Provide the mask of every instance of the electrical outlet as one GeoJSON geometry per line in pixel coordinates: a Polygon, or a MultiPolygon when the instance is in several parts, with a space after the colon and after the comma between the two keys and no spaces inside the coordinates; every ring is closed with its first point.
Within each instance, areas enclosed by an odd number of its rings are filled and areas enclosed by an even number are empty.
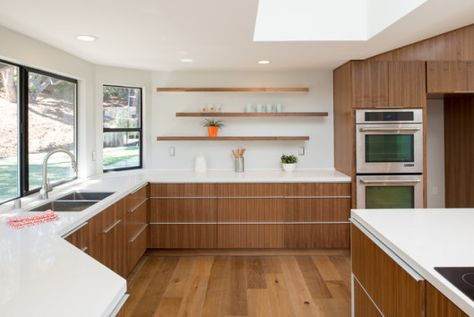
{"type": "Polygon", "coordinates": [[[305,146],[299,146],[298,149],[298,155],[300,156],[304,156],[305,154],[305,146]]]}
{"type": "Polygon", "coordinates": [[[170,146],[169,149],[169,155],[170,157],[174,157],[175,155],[175,148],[174,146],[170,146]]]}

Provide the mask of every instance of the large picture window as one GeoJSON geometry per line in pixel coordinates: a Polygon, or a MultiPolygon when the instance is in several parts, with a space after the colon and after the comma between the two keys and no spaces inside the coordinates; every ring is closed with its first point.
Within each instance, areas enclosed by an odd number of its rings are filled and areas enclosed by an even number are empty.
{"type": "MultiPolygon", "coordinates": [[[[1,115],[0,126],[0,203],[30,194],[39,190],[41,186],[42,176],[42,162],[47,153],[58,148],[66,149],[77,155],[76,140],[76,131],[77,81],[72,79],[23,66],[0,61],[0,111],[1,115]]],[[[69,157],[64,154],[56,154],[50,158],[48,172],[50,183],[54,185],[71,180],[74,176],[69,157]]]]}
{"type": "Polygon", "coordinates": [[[104,129],[103,142],[103,167],[104,171],[133,169],[142,167],[142,88],[104,85],[103,90],[103,125],[104,129]]]}

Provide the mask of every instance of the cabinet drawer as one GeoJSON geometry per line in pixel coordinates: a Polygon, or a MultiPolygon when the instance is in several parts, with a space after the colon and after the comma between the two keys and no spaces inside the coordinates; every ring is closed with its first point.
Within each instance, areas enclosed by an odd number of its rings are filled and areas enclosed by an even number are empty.
{"type": "Polygon", "coordinates": [[[158,198],[167,197],[216,197],[215,184],[203,184],[187,183],[185,184],[152,184],[150,191],[150,197],[153,198],[160,197],[158,198]]]}
{"type": "Polygon", "coordinates": [[[352,246],[352,270],[357,279],[382,312],[384,316],[423,316],[425,299],[424,298],[424,281],[415,279],[380,248],[358,228],[352,224],[351,236],[352,246]]]}
{"type": "Polygon", "coordinates": [[[142,204],[133,209],[126,212],[126,235],[128,241],[130,239],[137,234],[148,221],[148,200],[145,200],[142,204]]]}
{"type": "Polygon", "coordinates": [[[217,225],[211,224],[150,224],[149,228],[150,232],[149,237],[149,248],[217,248],[217,225]]]}
{"type": "Polygon", "coordinates": [[[151,198],[150,221],[152,223],[173,223],[182,222],[186,223],[199,222],[211,222],[215,223],[217,220],[216,201],[215,199],[201,198],[186,198],[182,199],[176,198],[151,198]]]}
{"type": "Polygon", "coordinates": [[[344,222],[348,223],[350,212],[351,200],[348,198],[337,198],[339,199],[327,198],[227,198],[218,200],[218,222],[280,222],[284,223],[301,222],[344,222]]]}
{"type": "Polygon", "coordinates": [[[274,184],[260,183],[262,184],[246,183],[244,184],[238,183],[236,184],[217,184],[219,198],[226,197],[271,197],[275,198],[282,197],[304,196],[311,197],[351,197],[350,183],[288,183],[274,184]]]}
{"type": "Polygon", "coordinates": [[[145,252],[147,248],[148,228],[148,224],[143,224],[141,228],[136,232],[134,236],[133,236],[127,240],[127,271],[130,272],[135,266],[145,252]]]}
{"type": "Polygon", "coordinates": [[[293,248],[297,249],[302,248],[348,248],[349,244],[350,228],[348,224],[219,224],[218,229],[218,248],[293,248]]]}
{"type": "Polygon", "coordinates": [[[148,197],[148,189],[149,189],[148,185],[145,185],[134,192],[130,194],[126,197],[126,210],[128,211],[132,210],[136,208],[144,202],[148,197]]]}
{"type": "Polygon", "coordinates": [[[383,317],[383,315],[379,312],[377,307],[373,303],[369,296],[365,292],[357,280],[354,280],[354,295],[353,293],[354,301],[354,317],[383,317]]]}
{"type": "Polygon", "coordinates": [[[86,253],[89,253],[89,223],[85,222],[69,233],[64,237],[66,241],[67,241],[75,246],[79,249],[86,253]]]}

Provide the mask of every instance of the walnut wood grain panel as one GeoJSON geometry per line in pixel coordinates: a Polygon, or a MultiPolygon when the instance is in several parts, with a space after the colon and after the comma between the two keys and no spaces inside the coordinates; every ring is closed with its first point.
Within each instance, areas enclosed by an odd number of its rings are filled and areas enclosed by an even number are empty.
{"type": "Polygon", "coordinates": [[[446,297],[434,287],[430,283],[426,283],[426,316],[431,317],[466,317],[469,316],[465,313],[446,297]]]}
{"type": "Polygon", "coordinates": [[[349,224],[245,224],[222,224],[218,226],[218,248],[290,248],[299,249],[322,248],[349,248],[349,224]]]}
{"type": "Polygon", "coordinates": [[[468,61],[467,64],[467,90],[471,92],[474,92],[474,61],[468,61]]]}
{"type": "Polygon", "coordinates": [[[474,96],[447,96],[444,101],[444,112],[445,154],[445,168],[446,208],[459,208],[474,207],[474,186],[471,185],[474,178],[474,123],[474,96]]]}
{"type": "Polygon", "coordinates": [[[227,199],[218,199],[218,222],[319,222],[347,222],[350,214],[351,200],[346,198],[340,198],[338,199],[330,198],[236,198],[231,198],[227,199]]]}
{"type": "Polygon", "coordinates": [[[377,308],[371,300],[370,298],[365,292],[357,280],[354,280],[354,292],[353,296],[354,298],[354,317],[384,317],[380,313],[377,308]]]}
{"type": "Polygon", "coordinates": [[[150,186],[146,185],[135,192],[134,192],[130,194],[126,197],[126,210],[128,211],[132,210],[137,207],[145,201],[149,196],[149,187],[150,186]]]}
{"type": "Polygon", "coordinates": [[[161,225],[155,224],[150,224],[149,229],[149,248],[217,248],[217,225],[204,225],[192,224],[188,225],[180,224],[176,225],[170,224],[161,225]]]}
{"type": "Polygon", "coordinates": [[[133,209],[129,210],[125,213],[126,221],[125,220],[126,226],[126,240],[128,241],[138,233],[143,227],[143,226],[149,222],[148,218],[149,200],[145,200],[142,204],[138,206],[133,209]]]}
{"type": "Polygon", "coordinates": [[[352,272],[385,316],[423,316],[424,312],[425,293],[425,282],[415,280],[402,268],[362,232],[357,227],[352,226],[351,234],[352,252],[352,272]]]}
{"type": "Polygon", "coordinates": [[[66,242],[67,241],[86,253],[89,253],[89,242],[90,236],[89,223],[84,223],[82,227],[76,230],[65,237],[66,242]]]}
{"type": "Polygon", "coordinates": [[[427,99],[426,97],[425,62],[419,61],[414,62],[392,62],[388,63],[389,79],[389,101],[388,106],[393,107],[418,108],[422,108],[426,106],[427,99]]]}
{"type": "Polygon", "coordinates": [[[468,86],[467,63],[458,61],[432,61],[427,63],[427,89],[428,93],[450,93],[458,91],[468,91],[468,86]]]}
{"type": "Polygon", "coordinates": [[[353,95],[353,107],[358,108],[367,108],[386,107],[389,103],[389,75],[388,64],[384,62],[353,61],[352,66],[352,81],[353,87],[352,91],[353,95]]]}
{"type": "Polygon", "coordinates": [[[150,198],[157,197],[215,197],[216,193],[215,184],[180,183],[174,184],[151,184],[150,191],[150,198]]]}
{"type": "Polygon", "coordinates": [[[137,263],[146,251],[148,244],[148,225],[144,224],[140,230],[133,236],[127,239],[127,272],[131,272],[137,263]]]}
{"type": "Polygon", "coordinates": [[[371,58],[369,60],[388,61],[412,61],[419,60],[434,61],[453,60],[465,61],[474,60],[474,24],[473,24],[448,32],[405,46],[378,55],[371,58]]]}
{"type": "Polygon", "coordinates": [[[171,222],[217,222],[217,203],[216,199],[200,198],[195,198],[177,199],[167,198],[165,199],[151,199],[150,220],[151,223],[171,222]]]}
{"type": "Polygon", "coordinates": [[[265,196],[269,197],[294,196],[323,196],[332,197],[349,196],[351,195],[350,190],[351,186],[350,183],[229,183],[225,184],[217,184],[217,197],[260,197],[265,196]]]}

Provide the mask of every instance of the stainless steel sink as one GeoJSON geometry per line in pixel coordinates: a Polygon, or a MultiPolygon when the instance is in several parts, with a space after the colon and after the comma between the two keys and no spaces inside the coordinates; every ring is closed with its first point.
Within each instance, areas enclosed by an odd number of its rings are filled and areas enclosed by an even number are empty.
{"type": "Polygon", "coordinates": [[[35,208],[30,210],[30,212],[51,210],[59,212],[80,212],[98,202],[96,201],[60,201],[56,200],[58,201],[53,201],[39,206],[35,208]]]}
{"type": "Polygon", "coordinates": [[[85,192],[77,191],[66,195],[57,199],[57,201],[99,201],[113,194],[113,192],[85,192]]]}

